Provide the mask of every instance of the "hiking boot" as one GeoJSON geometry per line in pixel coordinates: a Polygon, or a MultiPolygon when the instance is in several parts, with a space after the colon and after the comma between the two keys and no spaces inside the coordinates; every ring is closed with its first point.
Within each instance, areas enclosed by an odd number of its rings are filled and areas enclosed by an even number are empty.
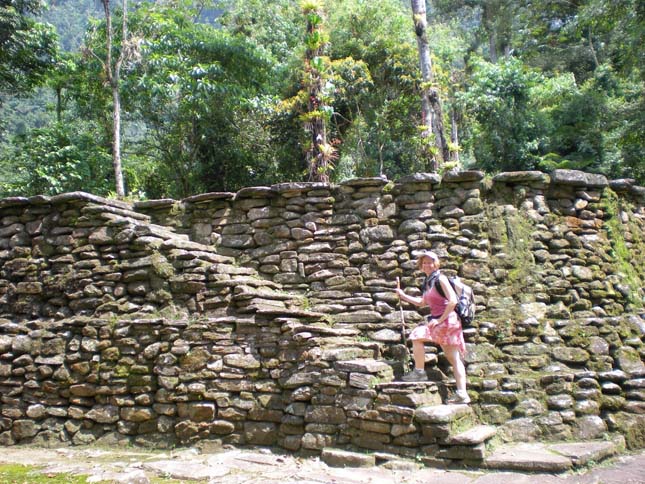
{"type": "Polygon", "coordinates": [[[428,377],[425,370],[416,369],[402,376],[401,380],[405,382],[415,382],[428,381],[428,377]]]}
{"type": "Polygon", "coordinates": [[[466,404],[470,403],[471,399],[470,398],[466,392],[462,392],[458,391],[457,392],[447,399],[445,403],[448,404],[466,404]]]}

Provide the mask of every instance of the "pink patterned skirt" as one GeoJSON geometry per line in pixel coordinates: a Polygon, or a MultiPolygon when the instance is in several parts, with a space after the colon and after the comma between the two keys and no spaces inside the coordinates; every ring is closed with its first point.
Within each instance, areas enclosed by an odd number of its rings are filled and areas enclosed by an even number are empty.
{"type": "Polygon", "coordinates": [[[457,346],[460,353],[465,356],[466,350],[461,323],[455,312],[451,312],[447,320],[438,325],[431,327],[424,324],[416,327],[410,332],[409,340],[418,340],[429,341],[444,346],[448,345],[457,346]]]}

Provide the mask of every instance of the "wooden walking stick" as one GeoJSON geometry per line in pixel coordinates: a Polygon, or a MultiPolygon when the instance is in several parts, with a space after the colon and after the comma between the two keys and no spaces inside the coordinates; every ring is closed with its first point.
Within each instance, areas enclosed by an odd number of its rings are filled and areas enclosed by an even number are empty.
{"type": "MultiPolygon", "coordinates": [[[[405,347],[407,348],[406,329],[403,310],[402,306],[402,302],[400,296],[399,297],[399,305],[401,321],[402,329],[402,340],[405,347]]],[[[400,289],[400,281],[399,277],[396,278],[397,284],[397,289],[401,290],[400,289]]]]}

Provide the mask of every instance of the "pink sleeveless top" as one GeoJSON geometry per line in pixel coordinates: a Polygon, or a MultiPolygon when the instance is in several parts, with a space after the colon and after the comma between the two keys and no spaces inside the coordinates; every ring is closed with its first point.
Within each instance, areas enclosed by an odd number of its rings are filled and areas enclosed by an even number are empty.
{"type": "MultiPolygon", "coordinates": [[[[431,314],[433,318],[440,317],[443,313],[448,303],[447,299],[441,296],[437,289],[433,286],[431,290],[427,291],[423,294],[423,301],[430,309],[431,314]]],[[[439,284],[439,281],[436,282],[439,284]]]]}
{"type": "MultiPolygon", "coordinates": [[[[410,340],[419,340],[430,341],[443,346],[448,345],[457,346],[460,353],[465,356],[466,348],[461,323],[454,309],[449,314],[447,319],[440,324],[432,327],[423,324],[413,329],[410,335],[410,340]]],[[[429,291],[425,291],[422,297],[425,304],[429,306],[432,318],[439,318],[443,313],[448,303],[447,299],[441,296],[434,286],[429,291]]]]}

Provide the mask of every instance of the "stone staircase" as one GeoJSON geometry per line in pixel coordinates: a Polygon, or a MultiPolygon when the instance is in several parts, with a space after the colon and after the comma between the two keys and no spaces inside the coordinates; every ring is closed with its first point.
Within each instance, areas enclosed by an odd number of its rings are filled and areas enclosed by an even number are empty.
{"type": "MultiPolygon", "coordinates": [[[[322,455],[344,455],[348,465],[357,459],[351,450],[369,450],[383,462],[398,458],[416,459],[428,466],[438,467],[469,466],[481,466],[486,454],[486,444],[497,434],[494,426],[482,425],[472,407],[465,405],[442,405],[450,384],[444,381],[442,372],[436,367],[429,371],[430,377],[438,377],[437,381],[407,383],[395,380],[407,369],[404,357],[409,358],[408,350],[400,343],[368,340],[360,329],[344,324],[336,326],[327,319],[324,313],[287,307],[298,303],[296,296],[283,294],[278,302],[266,299],[276,294],[243,288],[236,288],[233,298],[241,312],[251,311],[258,317],[267,317],[282,324],[282,339],[290,341],[298,350],[292,353],[301,366],[283,383],[286,388],[302,385],[324,384],[324,378],[317,380],[312,376],[320,367],[332,369],[334,376],[347,384],[336,395],[336,401],[347,413],[347,429],[340,429],[335,445],[322,447],[322,455]],[[384,358],[393,354],[401,356],[395,360],[384,358]]],[[[436,354],[429,353],[430,363],[434,365],[437,361],[436,354]]]]}
{"type": "MultiPolygon", "coordinates": [[[[347,448],[370,449],[382,460],[392,460],[394,456],[417,460],[426,466],[443,468],[448,467],[481,466],[486,454],[486,445],[496,434],[495,426],[481,425],[472,407],[465,405],[442,405],[438,385],[433,382],[408,383],[402,382],[382,382],[375,386],[382,404],[377,403],[371,410],[360,412],[357,417],[360,421],[359,429],[364,433],[352,439],[347,448]]],[[[325,449],[325,455],[332,449],[325,449]]],[[[339,362],[342,366],[348,363],[339,362]]]]}
{"type": "Polygon", "coordinates": [[[320,458],[330,466],[354,467],[381,465],[392,468],[410,466],[414,461],[433,468],[471,468],[534,472],[564,472],[597,462],[617,454],[624,448],[624,440],[554,443],[534,442],[526,444],[511,443],[503,444],[497,436],[497,426],[480,423],[476,405],[445,405],[441,403],[452,383],[438,377],[443,376],[439,368],[430,368],[429,375],[437,377],[436,381],[410,383],[395,381],[395,364],[382,358],[384,350],[381,344],[373,346],[373,356],[356,347],[356,330],[325,328],[313,325],[294,328],[294,334],[303,334],[311,343],[326,348],[318,355],[324,360],[329,361],[340,375],[346,373],[349,386],[357,389],[372,390],[376,393],[372,398],[359,398],[349,395],[339,401],[350,411],[349,425],[353,430],[336,441],[335,445],[322,447],[320,458]]]}

